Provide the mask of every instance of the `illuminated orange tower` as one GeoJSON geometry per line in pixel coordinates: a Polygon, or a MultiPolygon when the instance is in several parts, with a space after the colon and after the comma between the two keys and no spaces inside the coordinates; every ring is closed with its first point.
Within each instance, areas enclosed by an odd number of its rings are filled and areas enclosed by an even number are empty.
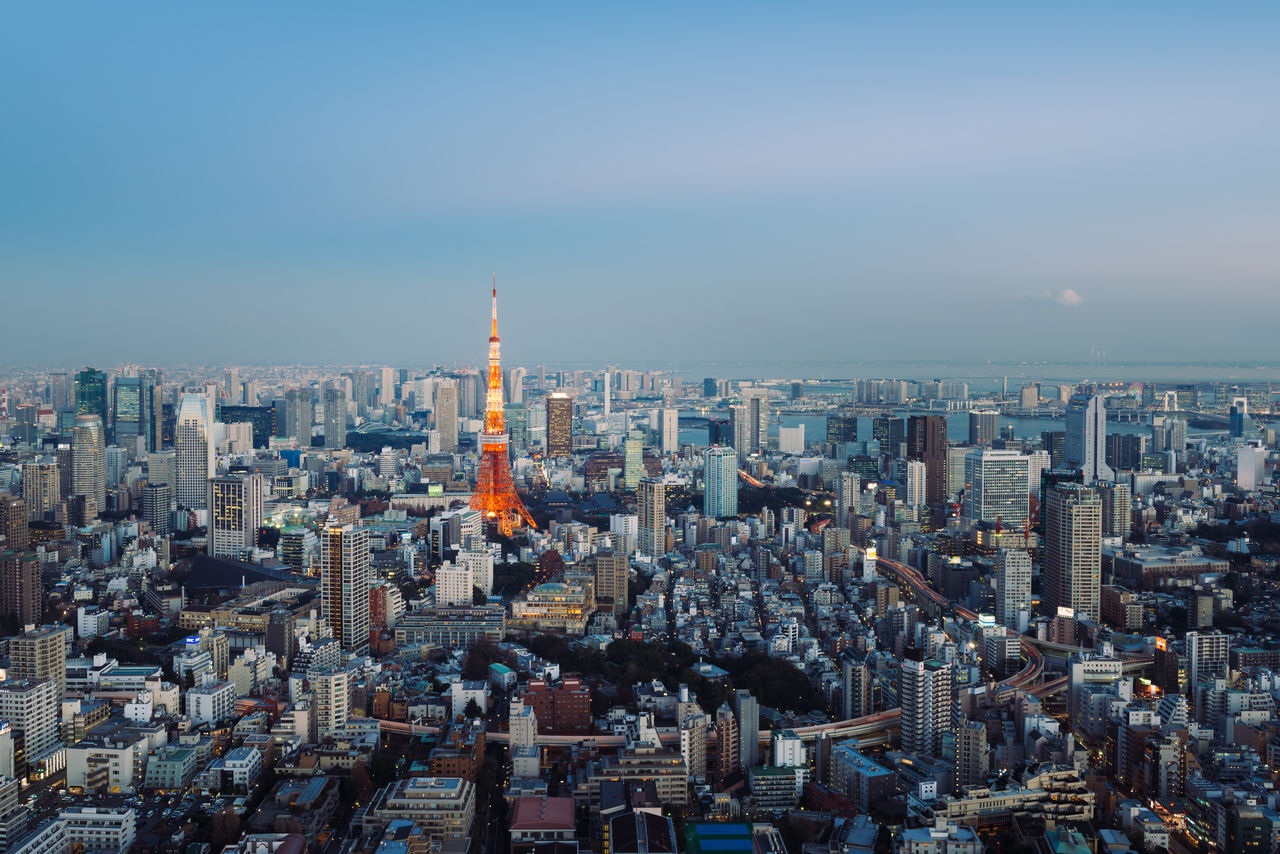
{"type": "Polygon", "coordinates": [[[508,537],[523,523],[537,527],[515,490],[508,455],[508,436],[505,429],[500,352],[500,341],[497,329],[496,281],[492,293],[492,322],[489,343],[489,361],[484,428],[481,438],[482,451],[476,486],[470,501],[470,507],[479,511],[496,526],[499,532],[508,537]]]}

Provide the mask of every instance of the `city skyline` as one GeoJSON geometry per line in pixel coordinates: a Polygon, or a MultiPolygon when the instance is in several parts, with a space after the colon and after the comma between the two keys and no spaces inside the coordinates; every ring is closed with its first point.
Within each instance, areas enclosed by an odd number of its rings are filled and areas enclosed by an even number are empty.
{"type": "MultiPolygon", "coordinates": [[[[606,359],[650,359],[657,339],[672,360],[861,358],[873,353],[932,359],[1088,359],[1095,348],[1119,359],[1264,359],[1266,320],[1279,306],[1275,241],[1280,177],[1270,163],[1280,121],[1267,106],[1278,61],[1268,43],[1277,10],[1114,9],[1015,13],[995,5],[907,18],[902,13],[821,7],[807,17],[784,10],[578,10],[571,20],[510,6],[494,21],[473,10],[411,11],[376,20],[356,10],[308,8],[305,27],[287,9],[156,10],[140,23],[89,6],[67,21],[30,8],[15,16],[0,68],[28,85],[11,93],[12,134],[1,143],[0,250],[15,316],[40,316],[48,294],[59,294],[58,347],[72,361],[259,363],[468,361],[482,358],[465,333],[475,319],[474,292],[496,271],[515,324],[505,337],[522,364],[562,361],[607,349],[606,359]],[[1202,311],[1181,297],[1195,291],[1247,310],[1202,311]],[[348,297],[368,315],[327,310],[348,297]],[[976,323],[997,325],[1001,335],[974,337],[976,323]],[[571,305],[575,335],[557,335],[571,305]],[[117,336],[128,324],[147,327],[148,336],[117,336]]],[[[41,324],[25,324],[5,336],[0,363],[26,363],[48,338],[41,324]]]]}

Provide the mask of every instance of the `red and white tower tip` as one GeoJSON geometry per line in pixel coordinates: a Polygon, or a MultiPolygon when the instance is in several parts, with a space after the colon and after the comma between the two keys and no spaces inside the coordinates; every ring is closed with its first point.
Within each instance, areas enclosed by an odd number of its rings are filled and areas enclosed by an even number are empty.
{"type": "Polygon", "coordinates": [[[492,317],[489,344],[489,360],[484,427],[481,437],[481,458],[476,485],[470,501],[470,507],[478,511],[505,536],[510,536],[515,529],[526,524],[536,529],[535,523],[515,491],[508,455],[508,436],[506,432],[503,408],[502,376],[500,364],[500,341],[497,328],[496,276],[492,292],[492,317]]]}

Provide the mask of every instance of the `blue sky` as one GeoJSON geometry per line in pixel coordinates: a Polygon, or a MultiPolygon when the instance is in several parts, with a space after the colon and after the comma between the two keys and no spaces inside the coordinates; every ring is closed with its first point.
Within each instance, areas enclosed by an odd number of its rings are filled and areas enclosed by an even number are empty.
{"type": "Polygon", "coordinates": [[[1098,346],[1112,359],[1270,359],[1280,297],[1280,53],[1273,48],[1280,12],[1275,4],[920,4],[894,9],[838,4],[226,4],[32,4],[10,10],[0,34],[0,271],[4,306],[0,361],[104,362],[481,361],[489,277],[498,273],[508,362],[678,359],[1085,359],[1098,346]]]}

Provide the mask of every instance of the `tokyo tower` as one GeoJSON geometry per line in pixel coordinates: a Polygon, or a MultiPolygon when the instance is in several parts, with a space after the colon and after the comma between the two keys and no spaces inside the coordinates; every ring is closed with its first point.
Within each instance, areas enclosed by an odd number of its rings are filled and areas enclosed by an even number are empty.
{"type": "Polygon", "coordinates": [[[497,329],[496,281],[492,293],[492,322],[489,343],[489,361],[484,428],[481,437],[482,452],[476,485],[470,500],[470,507],[481,512],[505,536],[510,536],[516,528],[527,522],[530,527],[537,528],[535,523],[515,491],[508,455],[508,436],[505,429],[500,352],[500,341],[497,329]]]}

